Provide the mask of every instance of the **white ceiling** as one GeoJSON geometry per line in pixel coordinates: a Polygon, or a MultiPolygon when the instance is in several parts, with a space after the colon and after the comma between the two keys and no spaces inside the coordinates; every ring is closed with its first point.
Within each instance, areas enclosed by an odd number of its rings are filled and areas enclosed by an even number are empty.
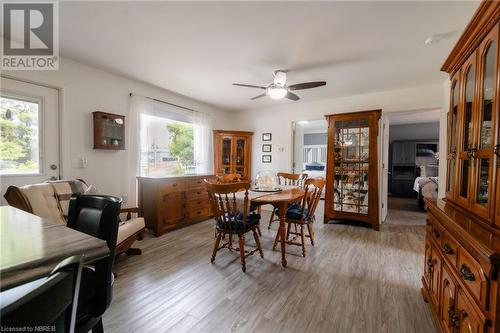
{"type": "Polygon", "coordinates": [[[306,81],[327,80],[327,86],[298,92],[303,101],[321,99],[437,83],[447,77],[438,70],[458,37],[458,33],[433,46],[426,46],[423,41],[432,34],[462,31],[478,6],[478,2],[417,2],[154,2],[70,2],[60,2],[60,45],[62,55],[121,74],[230,110],[237,110],[297,102],[264,98],[254,101],[248,99],[259,94],[261,90],[231,86],[233,82],[266,85],[272,80],[272,70],[287,69],[290,84],[306,81]]]}
{"type": "Polygon", "coordinates": [[[401,112],[392,112],[387,114],[389,121],[389,125],[410,124],[421,123],[440,122],[440,109],[432,109],[430,110],[416,110],[409,112],[405,111],[401,112]]]}

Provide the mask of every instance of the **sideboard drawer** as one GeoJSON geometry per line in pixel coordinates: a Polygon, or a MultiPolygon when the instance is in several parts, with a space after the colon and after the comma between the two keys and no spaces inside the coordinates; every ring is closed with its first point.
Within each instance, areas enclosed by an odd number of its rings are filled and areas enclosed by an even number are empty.
{"type": "Polygon", "coordinates": [[[444,233],[444,228],[435,218],[430,215],[431,220],[431,224],[430,233],[432,238],[439,244],[441,244],[444,233]]]}
{"type": "Polygon", "coordinates": [[[160,192],[164,193],[179,192],[185,191],[186,186],[186,182],[183,180],[168,180],[159,184],[160,190],[160,192]]]}
{"type": "Polygon", "coordinates": [[[188,190],[200,188],[201,189],[205,189],[205,187],[204,178],[194,178],[196,179],[191,179],[187,181],[187,188],[188,190]]]}
{"type": "Polygon", "coordinates": [[[188,210],[187,213],[187,218],[190,220],[194,220],[206,218],[208,219],[210,215],[210,210],[208,206],[207,207],[201,208],[194,210],[188,210]]]}
{"type": "Polygon", "coordinates": [[[186,192],[187,201],[188,200],[194,200],[203,199],[208,201],[209,199],[207,191],[203,188],[198,188],[200,189],[192,189],[186,192]]]}
{"type": "Polygon", "coordinates": [[[452,264],[455,268],[457,265],[457,260],[459,248],[458,242],[453,238],[446,232],[445,231],[443,238],[442,246],[441,249],[444,255],[452,264]]]}
{"type": "Polygon", "coordinates": [[[477,301],[484,307],[486,303],[487,280],[479,263],[462,247],[458,258],[458,263],[457,267],[460,278],[466,286],[477,301]]]}
{"type": "Polygon", "coordinates": [[[186,209],[188,210],[188,213],[189,215],[189,211],[195,210],[199,210],[203,208],[205,208],[209,206],[209,202],[208,199],[204,200],[203,199],[199,199],[197,200],[191,200],[187,201],[186,209]]]}

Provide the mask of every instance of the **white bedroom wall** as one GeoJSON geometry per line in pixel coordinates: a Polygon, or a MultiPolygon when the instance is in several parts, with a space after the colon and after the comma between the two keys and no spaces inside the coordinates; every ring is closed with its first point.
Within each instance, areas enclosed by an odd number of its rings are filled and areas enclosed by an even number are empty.
{"type": "MultiPolygon", "coordinates": [[[[5,71],[1,74],[13,78],[22,79],[55,87],[62,90],[62,145],[61,168],[63,179],[81,178],[89,183],[94,184],[104,193],[114,195],[132,197],[127,192],[125,184],[125,168],[128,150],[122,151],[93,150],[93,134],[92,111],[103,111],[127,116],[130,98],[130,92],[159,99],[211,114],[214,128],[228,128],[230,118],[228,113],[211,106],[157,87],[132,79],[98,69],[66,58],[61,58],[59,71],[5,71]],[[87,168],[74,167],[76,161],[82,157],[87,158],[88,164],[87,168]]],[[[131,201],[124,205],[134,205],[131,201]]]]}
{"type": "Polygon", "coordinates": [[[280,105],[270,108],[259,108],[237,112],[233,124],[238,127],[233,129],[254,131],[252,162],[252,175],[255,176],[260,170],[285,171],[291,171],[292,127],[292,121],[321,119],[325,115],[330,114],[377,109],[381,109],[385,112],[395,112],[437,108],[442,107],[443,103],[442,84],[437,84],[406,89],[381,92],[331,99],[307,102],[303,101],[296,102],[286,101],[277,101],[280,105]],[[272,156],[272,163],[264,165],[261,161],[261,135],[267,132],[271,132],[273,149],[272,156]]]}

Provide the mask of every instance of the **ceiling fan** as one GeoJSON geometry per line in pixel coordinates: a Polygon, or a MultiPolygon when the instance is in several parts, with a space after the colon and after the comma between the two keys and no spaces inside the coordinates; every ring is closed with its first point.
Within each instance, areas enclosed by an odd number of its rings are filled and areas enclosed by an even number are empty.
{"type": "Polygon", "coordinates": [[[273,71],[274,78],[273,82],[266,87],[262,86],[250,85],[245,84],[233,83],[233,85],[238,86],[254,88],[265,90],[265,93],[256,96],[250,99],[253,100],[263,97],[267,95],[273,99],[280,99],[284,97],[294,101],[297,101],[301,98],[292,91],[314,88],[326,85],[326,81],[320,81],[300,83],[291,85],[286,85],[286,72],[282,71],[273,71]]]}

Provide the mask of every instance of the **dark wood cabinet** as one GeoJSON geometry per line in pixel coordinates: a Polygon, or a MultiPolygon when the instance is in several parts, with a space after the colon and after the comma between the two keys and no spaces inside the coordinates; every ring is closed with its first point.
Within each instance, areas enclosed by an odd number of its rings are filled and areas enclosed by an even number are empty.
{"type": "Polygon", "coordinates": [[[332,220],[355,220],[370,223],[377,231],[379,227],[378,172],[378,145],[377,141],[378,133],[378,126],[381,110],[368,111],[330,115],[326,116],[328,123],[328,142],[324,222],[326,223],[332,220]]]}
{"type": "Polygon", "coordinates": [[[205,188],[204,179],[214,179],[214,175],[199,175],[197,176],[187,176],[160,178],[146,177],[138,177],[139,208],[141,216],[145,219],[146,227],[154,231],[155,236],[159,236],[170,230],[208,219],[212,214],[210,207],[208,195],[205,188]]]}
{"type": "Polygon", "coordinates": [[[236,173],[241,175],[243,179],[250,180],[251,178],[251,152],[253,132],[237,131],[214,130],[214,169],[216,174],[227,174],[236,173]]]}
{"type": "Polygon", "coordinates": [[[500,1],[483,1],[441,69],[450,74],[451,85],[449,109],[447,119],[448,132],[446,158],[447,162],[445,200],[426,201],[427,212],[427,227],[425,249],[425,269],[422,279],[424,299],[428,300],[434,317],[440,331],[451,333],[463,332],[472,333],[487,333],[500,332],[500,294],[499,283],[500,261],[500,171],[499,108],[498,103],[500,74],[498,65],[499,53],[498,43],[500,12],[500,1]]]}
{"type": "Polygon", "coordinates": [[[93,113],[94,143],[94,149],[125,150],[125,116],[108,113],[98,111],[93,113]]]}
{"type": "Polygon", "coordinates": [[[415,156],[416,152],[415,147],[415,141],[396,141],[392,143],[392,164],[398,164],[402,165],[406,164],[413,165],[415,164],[415,156]]]}

